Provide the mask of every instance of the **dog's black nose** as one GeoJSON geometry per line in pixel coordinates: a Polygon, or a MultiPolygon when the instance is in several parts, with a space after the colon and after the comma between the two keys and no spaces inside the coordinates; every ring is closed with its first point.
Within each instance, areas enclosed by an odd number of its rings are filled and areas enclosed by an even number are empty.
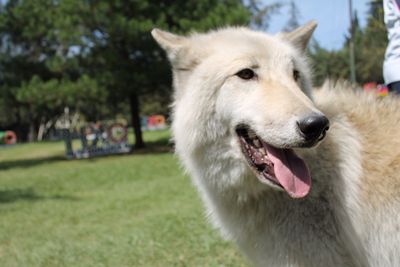
{"type": "Polygon", "coordinates": [[[326,131],[329,129],[329,120],[323,115],[315,113],[311,115],[306,117],[299,121],[298,122],[298,126],[306,141],[313,141],[322,140],[325,136],[326,131]]]}

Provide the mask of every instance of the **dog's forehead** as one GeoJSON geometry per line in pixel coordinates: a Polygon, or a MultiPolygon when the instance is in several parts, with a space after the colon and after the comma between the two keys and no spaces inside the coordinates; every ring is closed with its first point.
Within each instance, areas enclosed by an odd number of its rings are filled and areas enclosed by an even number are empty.
{"type": "Polygon", "coordinates": [[[236,58],[241,56],[248,57],[252,57],[260,59],[290,58],[295,52],[292,46],[278,35],[271,35],[260,32],[254,31],[244,28],[229,28],[227,29],[221,30],[208,35],[196,36],[192,39],[194,45],[197,51],[201,50],[203,54],[213,55],[214,54],[226,57],[236,58]]]}

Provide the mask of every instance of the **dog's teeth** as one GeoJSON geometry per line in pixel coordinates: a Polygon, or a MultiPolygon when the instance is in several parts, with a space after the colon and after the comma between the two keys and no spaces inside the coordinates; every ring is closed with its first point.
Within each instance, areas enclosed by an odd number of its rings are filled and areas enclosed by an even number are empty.
{"type": "Polygon", "coordinates": [[[251,139],[256,138],[256,136],[254,132],[250,131],[249,130],[248,135],[251,139]]]}
{"type": "Polygon", "coordinates": [[[261,144],[259,140],[258,139],[254,139],[253,142],[255,146],[259,148],[260,146],[261,148],[261,144]]]}

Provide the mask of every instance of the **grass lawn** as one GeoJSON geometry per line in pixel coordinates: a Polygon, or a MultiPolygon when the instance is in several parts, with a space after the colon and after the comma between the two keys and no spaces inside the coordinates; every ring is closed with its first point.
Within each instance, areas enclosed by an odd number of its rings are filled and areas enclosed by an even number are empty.
{"type": "Polygon", "coordinates": [[[64,146],[62,142],[46,142],[30,144],[23,144],[0,149],[0,266],[10,267],[59,266],[87,267],[92,266],[223,266],[246,266],[246,262],[234,246],[220,239],[218,233],[210,228],[203,215],[203,208],[189,178],[183,175],[174,156],[165,146],[169,136],[168,131],[145,133],[145,140],[150,142],[149,148],[130,155],[68,161],[64,159],[64,146]],[[164,149],[160,149],[160,145],[164,145],[164,149]]]}

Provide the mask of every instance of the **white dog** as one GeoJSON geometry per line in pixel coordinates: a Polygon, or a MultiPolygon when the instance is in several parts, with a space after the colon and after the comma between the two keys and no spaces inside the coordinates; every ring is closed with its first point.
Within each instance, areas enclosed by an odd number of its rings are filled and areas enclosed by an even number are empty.
{"type": "Polygon", "coordinates": [[[342,89],[328,84],[312,95],[310,73],[305,53],[306,46],[316,26],[314,21],[294,31],[273,36],[243,28],[228,28],[203,34],[193,34],[187,37],[179,36],[156,29],[151,33],[167,54],[172,64],[175,90],[173,108],[173,132],[177,154],[192,177],[209,213],[211,222],[220,229],[225,237],[235,241],[250,260],[259,266],[346,267],[361,266],[400,267],[400,104],[396,98],[378,99],[372,95],[342,89]]]}

